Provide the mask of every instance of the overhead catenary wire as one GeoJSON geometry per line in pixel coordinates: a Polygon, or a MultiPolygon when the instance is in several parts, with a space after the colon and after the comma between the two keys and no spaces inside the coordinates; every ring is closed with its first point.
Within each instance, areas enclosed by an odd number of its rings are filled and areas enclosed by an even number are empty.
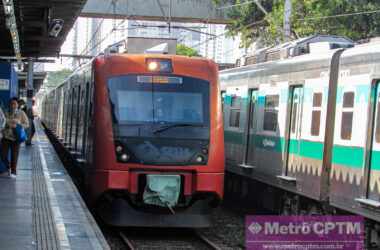
{"type": "Polygon", "coordinates": [[[235,7],[240,6],[246,5],[256,2],[252,0],[253,1],[248,1],[241,3],[229,5],[228,5],[223,6],[216,8],[220,10],[222,9],[226,9],[235,7]]]}
{"type": "MultiPolygon", "coordinates": [[[[124,20],[118,24],[115,28],[116,29],[111,29],[108,33],[91,48],[90,51],[96,48],[100,45],[107,39],[108,39],[111,34],[126,21],[124,20]]],[[[135,28],[130,28],[132,29],[124,29],[126,30],[130,30],[135,28]]]]}
{"type": "Polygon", "coordinates": [[[326,16],[312,17],[308,17],[296,19],[296,20],[300,21],[317,20],[326,19],[335,18],[344,17],[360,15],[364,15],[371,14],[380,13],[380,9],[376,9],[378,10],[367,11],[357,12],[350,13],[346,13],[334,15],[326,16]]]}
{"type": "MultiPolygon", "coordinates": [[[[301,21],[306,20],[316,20],[334,18],[345,17],[349,16],[362,15],[371,14],[380,13],[380,9],[376,10],[368,11],[355,12],[351,13],[346,13],[334,15],[327,16],[313,17],[299,18],[295,20],[301,21]]],[[[219,38],[220,37],[227,34],[230,31],[227,31],[223,33],[214,37],[210,38],[191,47],[194,48],[198,47],[200,46],[208,41],[219,38]]],[[[246,28],[248,28],[257,24],[263,23],[267,21],[263,19],[264,20],[256,21],[258,22],[253,22],[244,26],[240,27],[236,30],[238,32],[246,28]]],[[[256,1],[251,1],[254,2],[256,1]]]]}
{"type": "MultiPolygon", "coordinates": [[[[102,44],[115,30],[113,29],[109,32],[100,40],[88,51],[90,51],[94,49],[98,46],[102,44]]],[[[126,20],[123,20],[123,21],[119,23],[116,27],[116,31],[117,29],[117,28],[123,24],[126,20]]],[[[139,27],[135,27],[131,28],[125,29],[123,30],[128,30],[139,29],[139,27]]]]}
{"type": "MultiPolygon", "coordinates": [[[[106,18],[102,18],[98,25],[97,26],[94,33],[93,33],[91,37],[87,43],[85,47],[80,54],[81,55],[86,54],[88,50],[87,49],[88,47],[91,43],[99,31],[105,19],[106,18]]],[[[106,12],[109,12],[112,6],[112,1],[110,1],[109,5],[106,12]]],[[[89,50],[90,51],[93,49],[89,50]]]]}
{"type": "MultiPolygon", "coordinates": [[[[204,27],[189,27],[177,25],[174,26],[171,26],[172,29],[181,29],[196,33],[198,33],[212,36],[216,36],[217,35],[213,34],[201,31],[202,30],[198,30],[198,28],[201,29],[204,27]]],[[[165,28],[168,26],[164,25],[152,25],[141,24],[137,25],[131,25],[135,27],[148,28],[165,28]]]]}
{"type": "MultiPolygon", "coordinates": [[[[371,11],[363,11],[359,12],[347,13],[340,14],[327,16],[311,17],[299,18],[295,20],[304,21],[311,20],[317,20],[333,18],[345,17],[350,16],[371,14],[380,13],[380,10],[373,10],[371,11]]],[[[227,34],[229,32],[227,31],[225,32],[214,36],[206,39],[206,40],[190,47],[194,48],[199,48],[199,46],[215,39],[217,39],[227,34]]],[[[118,24],[116,28],[115,27],[103,38],[91,48],[90,48],[89,52],[95,48],[100,44],[106,40],[109,35],[116,31],[119,26],[126,21],[124,19],[124,21],[118,24]]],[[[92,41],[99,30],[104,20],[104,17],[97,27],[96,31],[93,34],[91,38],[87,44],[84,51],[83,50],[81,54],[82,54],[87,51],[89,45],[92,41]]],[[[244,29],[267,21],[264,19],[256,22],[253,22],[244,26],[240,27],[236,30],[238,32],[244,29]]],[[[221,7],[219,8],[227,8],[244,5],[249,4],[256,2],[257,1],[248,1],[243,3],[221,7]]],[[[187,28],[187,30],[195,32],[204,33],[198,31],[187,28]]],[[[135,28],[129,28],[125,30],[133,29],[135,28]]],[[[228,51],[229,54],[232,51],[228,51]]],[[[146,25],[142,25],[142,27],[145,26],[146,25]]],[[[109,9],[111,6],[110,4],[109,9]]]]}
{"type": "MultiPolygon", "coordinates": [[[[96,48],[107,39],[109,35],[110,35],[114,32],[117,31],[120,26],[126,22],[131,15],[127,16],[124,16],[124,19],[118,24],[112,28],[110,32],[109,32],[98,42],[92,47],[91,46],[90,50],[85,50],[81,52],[84,52],[91,51],[96,48]]],[[[94,37],[93,35],[92,38],[92,39],[90,39],[86,46],[86,49],[94,37]]],[[[109,11],[111,6],[112,6],[112,0],[108,8],[108,12],[109,11]]],[[[136,28],[128,28],[126,29],[121,29],[124,30],[132,30],[136,28]]],[[[105,18],[103,18],[102,21],[103,22],[105,18]]],[[[99,27],[101,25],[98,25],[98,29],[99,27]]],[[[83,53],[79,54],[82,55],[83,55],[83,53]]],[[[137,23],[139,22],[137,21],[136,21],[137,23]]]]}
{"type": "MultiPolygon", "coordinates": [[[[209,38],[204,41],[197,44],[191,47],[192,48],[194,49],[208,42],[209,41],[216,39],[227,34],[230,31],[226,31],[222,33],[213,37],[209,38]]],[[[237,31],[238,32],[246,28],[248,28],[258,24],[266,22],[264,21],[266,20],[261,20],[259,21],[253,22],[238,28],[237,31]]]]}

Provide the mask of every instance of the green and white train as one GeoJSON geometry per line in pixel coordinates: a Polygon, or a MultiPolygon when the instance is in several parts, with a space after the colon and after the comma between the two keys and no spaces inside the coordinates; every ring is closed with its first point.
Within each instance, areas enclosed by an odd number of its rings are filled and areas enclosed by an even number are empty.
{"type": "Polygon", "coordinates": [[[329,50],[323,53],[303,55],[279,61],[267,62],[221,71],[220,78],[223,100],[227,169],[226,191],[234,197],[242,199],[264,208],[278,209],[285,214],[314,214],[333,213],[337,211],[362,215],[375,225],[380,224],[380,43],[373,42],[346,49],[329,50]]]}

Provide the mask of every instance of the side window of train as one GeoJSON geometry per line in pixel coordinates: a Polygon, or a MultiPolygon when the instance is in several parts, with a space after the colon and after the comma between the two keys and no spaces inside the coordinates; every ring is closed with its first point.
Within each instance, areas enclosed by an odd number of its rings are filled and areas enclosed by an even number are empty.
{"type": "Polygon", "coordinates": [[[237,96],[232,96],[231,103],[230,113],[229,126],[238,128],[240,125],[240,121],[241,103],[241,97],[237,96]]]}
{"type": "Polygon", "coordinates": [[[264,115],[263,130],[276,132],[277,131],[278,121],[278,115],[279,99],[279,95],[266,95],[265,98],[264,115]]]}
{"type": "Polygon", "coordinates": [[[92,70],[91,77],[89,93],[89,99],[90,97],[89,104],[89,114],[90,122],[93,117],[94,113],[94,101],[95,95],[94,97],[95,80],[95,74],[94,70],[92,70]]]}
{"type": "Polygon", "coordinates": [[[311,129],[310,131],[312,136],[319,136],[320,132],[320,122],[321,118],[322,100],[322,93],[314,93],[313,95],[312,112],[311,129]]]}
{"type": "Polygon", "coordinates": [[[377,98],[376,109],[376,119],[375,123],[376,121],[375,134],[375,139],[376,143],[380,143],[380,93],[379,93],[377,98]]]}
{"type": "Polygon", "coordinates": [[[343,96],[342,118],[341,121],[341,139],[346,140],[351,140],[352,129],[353,119],[354,104],[355,94],[354,92],[345,92],[343,96]]]}
{"type": "Polygon", "coordinates": [[[226,95],[226,91],[221,91],[221,97],[222,111],[224,110],[224,100],[226,95]]]}

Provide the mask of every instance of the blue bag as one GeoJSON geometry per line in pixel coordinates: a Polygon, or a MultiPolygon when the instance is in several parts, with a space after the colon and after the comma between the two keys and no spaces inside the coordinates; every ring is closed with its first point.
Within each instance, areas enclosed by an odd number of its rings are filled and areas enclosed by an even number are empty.
{"type": "Polygon", "coordinates": [[[0,173],[2,173],[8,170],[8,169],[5,163],[0,159],[0,173]]]}
{"type": "Polygon", "coordinates": [[[17,142],[21,143],[26,141],[27,137],[27,135],[25,129],[19,124],[17,124],[15,130],[14,129],[17,142]]]}
{"type": "MultiPolygon", "coordinates": [[[[5,162],[2,161],[2,159],[0,159],[0,174],[5,172],[8,171],[8,167],[5,162]]],[[[8,154],[8,158],[7,156],[8,159],[8,162],[10,162],[11,157],[11,153],[9,150],[8,154]]]]}

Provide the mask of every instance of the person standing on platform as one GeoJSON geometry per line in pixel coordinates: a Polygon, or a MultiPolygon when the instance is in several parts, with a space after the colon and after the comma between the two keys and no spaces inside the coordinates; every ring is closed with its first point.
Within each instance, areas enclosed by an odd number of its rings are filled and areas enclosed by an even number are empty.
{"type": "Polygon", "coordinates": [[[2,146],[1,149],[1,158],[3,162],[4,162],[8,169],[9,177],[16,178],[17,170],[16,172],[17,167],[17,163],[20,146],[20,142],[17,140],[15,132],[17,125],[21,125],[25,129],[29,128],[29,123],[28,118],[24,111],[20,110],[18,107],[18,99],[15,97],[10,100],[9,111],[5,113],[6,122],[3,131],[3,137],[1,141],[2,146]],[[8,157],[8,153],[10,149],[11,153],[11,159],[9,163],[8,157]]]}
{"type": "Polygon", "coordinates": [[[34,110],[35,106],[35,101],[33,98],[32,103],[32,107],[30,107],[26,109],[26,113],[28,117],[29,121],[29,125],[28,137],[27,141],[24,143],[28,146],[32,145],[32,143],[31,143],[35,133],[35,126],[34,122],[35,112],[34,110]]]}
{"type": "MultiPolygon", "coordinates": [[[[1,148],[1,144],[2,132],[1,132],[4,128],[5,127],[6,119],[2,108],[0,106],[0,150],[1,148]]],[[[1,160],[0,163],[0,176],[8,175],[8,171],[6,166],[5,165],[1,160]]],[[[1,149],[0,151],[1,153],[1,149]]]]}

